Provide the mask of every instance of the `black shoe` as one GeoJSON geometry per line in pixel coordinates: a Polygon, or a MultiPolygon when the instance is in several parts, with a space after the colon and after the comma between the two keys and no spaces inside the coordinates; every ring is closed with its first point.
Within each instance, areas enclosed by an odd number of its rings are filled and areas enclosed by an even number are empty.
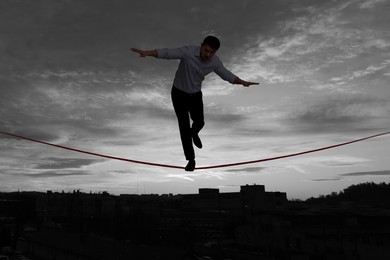
{"type": "Polygon", "coordinates": [[[185,167],[185,171],[194,171],[195,167],[195,163],[196,164],[194,159],[190,160],[189,159],[187,166],[185,167]]]}
{"type": "Polygon", "coordinates": [[[200,139],[198,134],[193,133],[192,136],[192,138],[194,145],[200,149],[202,148],[202,144],[201,139],[200,139]]]}

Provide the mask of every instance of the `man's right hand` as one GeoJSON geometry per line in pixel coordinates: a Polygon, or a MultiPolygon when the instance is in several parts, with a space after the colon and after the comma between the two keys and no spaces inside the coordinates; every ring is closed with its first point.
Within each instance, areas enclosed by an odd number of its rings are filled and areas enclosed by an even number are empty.
{"type": "Polygon", "coordinates": [[[131,48],[132,51],[138,53],[139,55],[139,57],[146,57],[148,56],[157,57],[157,51],[155,50],[149,51],[145,51],[135,48],[131,48]]]}
{"type": "Polygon", "coordinates": [[[145,52],[139,49],[133,48],[131,48],[132,51],[138,53],[140,57],[146,57],[145,53],[143,53],[145,52]]]}

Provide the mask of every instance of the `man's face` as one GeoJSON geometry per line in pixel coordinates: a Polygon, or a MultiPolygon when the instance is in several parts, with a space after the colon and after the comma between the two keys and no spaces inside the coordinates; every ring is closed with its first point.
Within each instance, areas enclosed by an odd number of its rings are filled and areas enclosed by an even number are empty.
{"type": "Polygon", "coordinates": [[[200,54],[200,58],[201,56],[202,61],[206,61],[212,58],[216,52],[216,50],[211,47],[210,46],[206,44],[202,44],[201,47],[200,54]]]}

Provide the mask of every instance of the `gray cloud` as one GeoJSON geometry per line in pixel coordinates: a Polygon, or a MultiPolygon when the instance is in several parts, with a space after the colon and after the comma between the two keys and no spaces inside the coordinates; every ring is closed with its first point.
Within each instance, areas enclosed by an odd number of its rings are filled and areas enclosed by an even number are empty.
{"type": "Polygon", "coordinates": [[[38,169],[60,169],[77,168],[81,168],[79,167],[90,165],[104,161],[104,160],[91,159],[73,158],[61,158],[49,157],[44,159],[44,162],[38,164],[33,168],[38,169]]]}
{"type": "MultiPolygon", "coordinates": [[[[0,20],[0,29],[2,29],[3,52],[1,65],[9,64],[0,68],[22,72],[28,71],[32,68],[40,70],[48,69],[56,71],[60,70],[89,69],[107,69],[114,68],[121,71],[128,69],[130,64],[135,62],[129,61],[129,56],[125,54],[130,47],[155,48],[161,45],[172,47],[177,44],[200,43],[203,29],[220,25],[222,21],[210,10],[221,9],[227,12],[232,7],[218,1],[206,4],[187,1],[179,1],[164,3],[157,1],[143,1],[138,3],[121,0],[108,1],[68,1],[62,0],[54,2],[46,0],[38,0],[33,3],[13,1],[3,1],[2,6],[2,14],[0,20]],[[158,22],[160,30],[155,30],[156,21],[164,21],[164,23],[158,22]],[[206,5],[208,12],[197,12],[206,5]],[[180,41],[170,35],[180,34],[180,41]],[[140,24],[144,26],[142,30],[138,30],[140,24]],[[183,16],[177,16],[178,12],[183,16]],[[129,46],[133,44],[138,46],[129,46]]],[[[228,22],[233,26],[235,20],[228,22]]],[[[229,24],[225,24],[226,30],[229,28],[229,24]]],[[[241,3],[236,5],[240,6],[245,8],[241,3]]]]}
{"type": "Polygon", "coordinates": [[[33,3],[9,1],[3,4],[2,10],[8,10],[1,15],[2,31],[8,32],[3,34],[6,45],[6,60],[10,62],[10,67],[21,71],[30,68],[58,68],[67,69],[85,67],[108,67],[115,60],[124,66],[125,62],[118,54],[120,48],[124,48],[122,40],[118,41],[120,36],[127,35],[122,30],[121,22],[126,23],[126,19],[122,22],[119,17],[123,18],[128,17],[127,22],[132,22],[133,15],[121,16],[117,12],[126,12],[125,8],[118,8],[117,4],[124,4],[124,2],[111,3],[107,6],[105,1],[95,1],[93,9],[88,2],[72,1],[58,1],[54,2],[42,0],[33,3]]]}
{"type": "Polygon", "coordinates": [[[310,181],[317,182],[337,181],[339,181],[343,179],[345,177],[350,177],[369,176],[390,176],[390,170],[383,170],[381,171],[377,171],[359,172],[354,172],[342,174],[339,174],[338,177],[328,178],[322,178],[314,179],[310,179],[310,181]]]}
{"type": "Polygon", "coordinates": [[[123,175],[132,174],[137,174],[137,173],[136,171],[128,170],[115,170],[113,171],[110,172],[112,173],[123,175]]]}
{"type": "Polygon", "coordinates": [[[268,168],[266,167],[243,167],[245,168],[230,169],[226,171],[229,172],[252,172],[254,173],[262,171],[268,168]]]}
{"type": "MultiPolygon", "coordinates": [[[[9,133],[17,135],[34,139],[42,141],[50,142],[56,140],[59,136],[55,134],[42,130],[38,129],[25,128],[14,132],[15,131],[9,131],[9,133]]],[[[7,135],[0,134],[0,139],[6,138],[7,139],[23,140],[19,138],[7,135]]],[[[5,130],[4,133],[7,129],[2,128],[5,130]]]]}
{"type": "Polygon", "coordinates": [[[365,130],[370,129],[383,130],[384,125],[376,125],[372,123],[376,120],[383,121],[383,120],[388,121],[387,116],[390,110],[390,102],[386,99],[367,96],[348,94],[350,95],[324,96],[319,100],[306,102],[301,105],[299,109],[290,114],[287,122],[301,131],[320,132],[328,132],[344,130],[359,129],[365,130]]]}
{"type": "Polygon", "coordinates": [[[126,88],[126,79],[117,78],[118,82],[109,84],[107,79],[102,83],[99,78],[105,75],[97,75],[97,79],[89,78],[89,73],[85,79],[79,79],[80,75],[71,74],[64,76],[54,76],[54,79],[43,79],[33,76],[26,86],[23,79],[19,84],[11,80],[5,80],[0,97],[1,101],[0,110],[0,129],[4,131],[13,132],[20,135],[44,141],[55,141],[59,133],[64,131],[82,134],[89,134],[109,136],[117,135],[120,130],[112,125],[114,121],[118,122],[134,118],[139,119],[145,118],[172,119],[175,115],[170,110],[166,101],[169,97],[165,90],[146,83],[147,86],[139,87],[135,83],[126,88]],[[71,82],[74,75],[76,81],[81,80],[76,85],[71,82]]]}
{"type": "Polygon", "coordinates": [[[74,171],[70,170],[61,170],[57,171],[46,171],[39,173],[30,174],[26,174],[27,177],[34,178],[62,178],[66,176],[85,176],[90,175],[92,174],[87,171],[83,171],[77,170],[74,171]]]}
{"type": "Polygon", "coordinates": [[[231,125],[233,121],[237,125],[245,119],[245,116],[227,112],[219,113],[221,112],[211,111],[206,111],[205,118],[207,124],[207,121],[212,121],[221,124],[227,124],[231,125]]]}
{"type": "Polygon", "coordinates": [[[333,160],[335,161],[328,160],[330,161],[325,161],[321,162],[322,165],[326,167],[340,167],[351,166],[355,166],[358,162],[339,161],[333,160]]]}
{"type": "Polygon", "coordinates": [[[383,171],[378,171],[360,172],[351,172],[353,173],[340,174],[340,176],[347,176],[345,177],[352,176],[387,176],[389,175],[390,177],[390,170],[381,170],[383,171]]]}
{"type": "MultiPolygon", "coordinates": [[[[302,141],[315,142],[307,134],[328,136],[338,133],[376,132],[388,128],[390,110],[388,88],[389,51],[390,46],[387,9],[382,6],[385,1],[286,1],[248,0],[227,2],[223,0],[207,1],[162,1],[152,0],[136,1],[114,0],[110,1],[48,0],[25,1],[5,0],[0,2],[0,131],[7,131],[37,139],[71,147],[121,156],[176,162],[182,153],[169,92],[178,62],[136,57],[128,48],[152,49],[162,47],[177,47],[189,44],[199,44],[204,36],[215,33],[221,40],[222,45],[218,53],[225,66],[244,79],[260,81],[262,86],[244,92],[231,87],[216,76],[206,78],[204,91],[209,83],[212,103],[222,105],[205,105],[207,142],[214,147],[211,151],[213,155],[224,154],[230,162],[241,152],[249,156],[260,149],[263,154],[290,152],[284,140],[291,141],[297,149],[310,146],[302,141]],[[215,15],[215,10],[225,15],[215,15]]],[[[60,158],[63,152],[31,143],[0,136],[2,187],[22,186],[30,180],[26,173],[34,174],[42,170],[53,169],[36,175],[36,182],[29,182],[30,186],[39,188],[39,177],[65,176],[70,185],[78,180],[69,176],[88,174],[81,166],[93,165],[93,161],[67,161],[60,158]],[[45,158],[52,158],[51,167],[45,158]]],[[[90,172],[104,186],[112,186],[101,179],[98,171],[92,166],[90,172]]],[[[350,164],[325,161],[315,166],[346,166],[350,164]]],[[[166,182],[165,173],[151,178],[147,182],[166,182]]],[[[379,156],[366,164],[371,166],[384,164],[379,156]]],[[[58,179],[44,179],[45,184],[55,186],[58,179]]],[[[244,167],[249,172],[263,171],[261,167],[244,167]]],[[[211,158],[207,149],[198,152],[200,156],[211,158]]],[[[161,191],[161,185],[153,185],[155,193],[161,191]]],[[[312,176],[320,182],[327,178],[312,176]]]]}
{"type": "Polygon", "coordinates": [[[322,178],[320,179],[312,179],[309,181],[318,182],[323,182],[334,181],[338,181],[342,179],[343,178],[322,178]]]}

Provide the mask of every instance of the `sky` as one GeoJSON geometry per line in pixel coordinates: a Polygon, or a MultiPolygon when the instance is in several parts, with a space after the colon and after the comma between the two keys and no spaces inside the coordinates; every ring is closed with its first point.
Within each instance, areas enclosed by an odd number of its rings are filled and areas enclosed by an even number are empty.
{"type": "MultiPolygon", "coordinates": [[[[206,35],[215,35],[222,41],[217,54],[227,68],[242,79],[259,82],[258,86],[246,88],[228,83],[212,72],[203,83],[204,104],[206,125],[200,134],[204,148],[195,150],[197,167],[262,159],[315,149],[390,131],[390,15],[390,0],[347,0],[333,1],[311,0],[278,0],[200,1],[180,0],[164,1],[152,0],[136,1],[114,0],[2,0],[0,6],[0,130],[55,144],[112,156],[164,164],[186,165],[180,141],[177,122],[169,95],[178,61],[138,57],[130,48],[149,50],[200,44],[206,35]]],[[[261,163],[189,172],[179,169],[163,168],[107,159],[56,148],[0,134],[0,191],[59,191],[108,192],[112,194],[180,194],[197,193],[199,188],[218,188],[222,192],[238,192],[241,185],[265,185],[265,190],[286,192],[289,199],[304,199],[341,191],[351,185],[366,182],[390,182],[390,136],[386,135],[330,150],[261,163]]]]}

